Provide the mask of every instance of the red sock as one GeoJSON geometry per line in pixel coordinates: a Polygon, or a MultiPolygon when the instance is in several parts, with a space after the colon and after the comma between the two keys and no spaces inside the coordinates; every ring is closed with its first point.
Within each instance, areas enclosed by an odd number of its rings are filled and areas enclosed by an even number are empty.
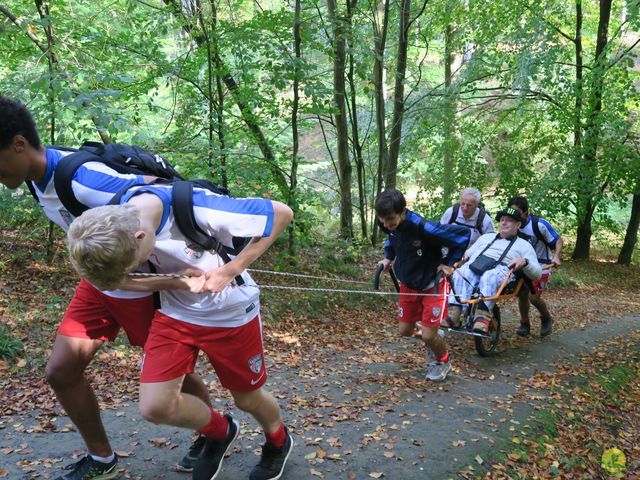
{"type": "Polygon", "coordinates": [[[440,358],[435,359],[440,362],[445,363],[449,361],[449,356],[450,356],[448,351],[447,349],[446,353],[440,358]]]}
{"type": "Polygon", "coordinates": [[[277,447],[281,447],[285,444],[286,438],[286,433],[284,423],[281,423],[279,428],[274,432],[271,433],[265,432],[266,442],[277,447]]]}
{"type": "Polygon", "coordinates": [[[202,434],[206,436],[215,440],[223,440],[227,437],[229,430],[229,423],[226,417],[218,413],[211,408],[211,417],[208,423],[197,431],[202,434]]]}

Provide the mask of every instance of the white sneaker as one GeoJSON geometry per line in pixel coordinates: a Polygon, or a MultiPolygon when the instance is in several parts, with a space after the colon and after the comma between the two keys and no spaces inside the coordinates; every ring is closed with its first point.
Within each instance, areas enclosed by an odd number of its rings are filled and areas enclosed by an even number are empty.
{"type": "Polygon", "coordinates": [[[436,382],[440,382],[444,381],[449,373],[452,369],[451,362],[449,361],[445,362],[435,361],[428,367],[425,379],[436,382]]]}

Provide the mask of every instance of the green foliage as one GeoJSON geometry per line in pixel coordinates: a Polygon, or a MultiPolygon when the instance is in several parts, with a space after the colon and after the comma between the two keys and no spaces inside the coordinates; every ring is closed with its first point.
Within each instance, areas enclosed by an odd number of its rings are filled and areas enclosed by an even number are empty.
{"type": "Polygon", "coordinates": [[[5,360],[14,360],[24,351],[24,347],[21,341],[13,336],[3,324],[0,324],[0,359],[5,360]]]}

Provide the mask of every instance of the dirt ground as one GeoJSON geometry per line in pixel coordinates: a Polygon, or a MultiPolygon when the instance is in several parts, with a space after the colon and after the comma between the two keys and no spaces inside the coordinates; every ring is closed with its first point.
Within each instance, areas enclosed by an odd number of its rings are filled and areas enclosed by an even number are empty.
{"type": "MultiPolygon", "coordinates": [[[[640,315],[629,315],[571,330],[563,330],[543,340],[537,339],[513,344],[494,358],[482,358],[474,354],[471,339],[456,340],[467,351],[462,362],[453,357],[454,371],[446,382],[435,386],[423,380],[422,349],[419,340],[407,339],[380,346],[383,361],[366,357],[359,348],[342,349],[328,357],[316,358],[312,348],[296,367],[271,361],[267,388],[278,397],[296,444],[283,478],[288,479],[442,479],[456,478],[456,473],[470,465],[480,473],[504,440],[525,426],[534,408],[545,407],[538,399],[516,400],[517,389],[537,371],[551,371],[559,362],[574,362],[577,355],[597,349],[599,342],[640,327],[640,315]],[[414,361],[388,361],[394,359],[419,358],[414,361]]],[[[121,479],[189,480],[190,474],[172,472],[172,467],[186,450],[192,436],[190,432],[170,427],[149,424],[139,416],[136,401],[132,400],[103,411],[103,418],[113,446],[120,455],[121,479]]],[[[83,454],[83,443],[66,416],[52,418],[53,431],[40,428],[37,409],[19,416],[0,417],[0,467],[9,479],[56,478],[64,466],[83,454]]],[[[232,454],[225,462],[219,480],[245,479],[258,458],[258,449],[263,439],[254,421],[231,405],[229,398],[219,395],[213,402],[241,419],[242,432],[232,454]]],[[[515,320],[507,317],[504,322],[514,328],[515,320]]]]}

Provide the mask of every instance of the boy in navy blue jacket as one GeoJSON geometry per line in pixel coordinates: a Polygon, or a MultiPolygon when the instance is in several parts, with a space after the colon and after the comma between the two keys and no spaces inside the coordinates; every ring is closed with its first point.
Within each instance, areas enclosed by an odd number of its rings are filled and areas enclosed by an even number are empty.
{"type": "Polygon", "coordinates": [[[438,333],[440,322],[446,314],[447,306],[447,282],[443,280],[439,286],[439,295],[434,295],[436,274],[441,271],[448,277],[453,271],[452,265],[461,259],[470,239],[470,232],[468,228],[456,225],[446,225],[426,220],[422,217],[406,208],[406,201],[402,193],[394,189],[387,189],[378,196],[375,203],[376,214],[382,231],[389,235],[384,247],[386,257],[378,263],[387,271],[393,263],[395,273],[401,284],[398,316],[400,336],[412,336],[415,330],[417,321],[421,323],[420,329],[422,338],[426,346],[432,350],[435,360],[429,363],[427,368],[426,379],[434,381],[443,381],[451,370],[451,365],[445,341],[438,333]],[[443,259],[442,248],[447,246],[448,252],[443,259]]]}

